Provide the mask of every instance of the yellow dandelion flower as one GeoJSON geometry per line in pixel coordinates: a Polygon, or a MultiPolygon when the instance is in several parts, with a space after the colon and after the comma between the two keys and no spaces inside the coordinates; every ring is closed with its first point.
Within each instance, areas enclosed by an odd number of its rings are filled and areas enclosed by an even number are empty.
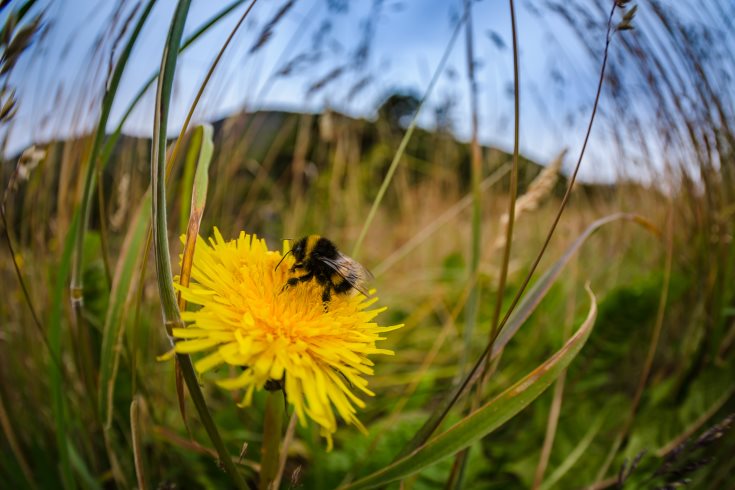
{"type": "Polygon", "coordinates": [[[223,389],[244,389],[243,407],[250,404],[254,391],[265,388],[267,382],[279,381],[302,427],[308,417],[318,424],[331,449],[332,435],[337,429],[336,411],[343,420],[366,432],[356,415],[356,408],[366,406],[357,394],[374,396],[367,386],[366,376],[373,374],[373,363],[368,356],[375,354],[393,355],[392,351],[376,347],[376,342],[384,339],[381,334],[401,326],[381,327],[372,320],[386,308],[368,309],[378,300],[360,295],[333,295],[327,310],[322,304],[322,287],[311,281],[284,290],[293,256],[288,254],[279,268],[275,267],[288,249],[284,242],[284,252],[269,251],[264,240],[241,232],[237,240],[225,241],[217,228],[208,243],[198,236],[189,287],[175,285],[186,301],[202,306],[196,311],[182,312],[182,317],[190,326],[172,330],[178,340],[174,349],[180,353],[209,352],[194,364],[198,372],[205,372],[224,364],[241,367],[243,372],[236,377],[217,381],[223,389]]]}

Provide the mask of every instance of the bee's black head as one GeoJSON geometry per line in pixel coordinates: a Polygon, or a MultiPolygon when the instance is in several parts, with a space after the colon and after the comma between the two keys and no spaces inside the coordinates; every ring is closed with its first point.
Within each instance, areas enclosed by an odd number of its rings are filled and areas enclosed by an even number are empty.
{"type": "Polygon", "coordinates": [[[297,263],[302,262],[306,256],[307,240],[308,237],[304,237],[296,242],[292,248],[291,251],[297,263]]]}

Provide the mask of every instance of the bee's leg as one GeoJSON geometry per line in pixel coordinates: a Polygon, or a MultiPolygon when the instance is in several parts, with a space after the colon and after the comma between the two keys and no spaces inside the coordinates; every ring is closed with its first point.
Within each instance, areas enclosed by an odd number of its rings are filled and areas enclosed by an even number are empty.
{"type": "Polygon", "coordinates": [[[324,290],[322,296],[322,300],[326,308],[326,304],[331,300],[331,286],[327,285],[324,290]]]}
{"type": "Polygon", "coordinates": [[[293,277],[288,279],[282,289],[283,290],[284,290],[288,287],[292,287],[296,285],[301,282],[305,282],[311,280],[313,277],[313,273],[308,273],[303,276],[297,277],[293,277]]]}

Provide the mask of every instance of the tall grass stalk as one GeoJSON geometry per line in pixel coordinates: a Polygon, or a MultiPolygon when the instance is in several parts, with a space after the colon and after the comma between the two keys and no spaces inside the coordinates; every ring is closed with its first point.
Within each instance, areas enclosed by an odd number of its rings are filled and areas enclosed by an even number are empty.
{"type": "MultiPolygon", "coordinates": [[[[511,172],[509,195],[505,241],[495,304],[490,331],[490,342],[492,343],[496,337],[499,324],[508,272],[515,220],[515,210],[518,187],[518,182],[520,143],[520,82],[518,37],[515,7],[513,0],[509,0],[509,5],[511,24],[513,61],[514,111],[514,131],[513,164],[511,172]]],[[[489,364],[485,367],[486,375],[489,368],[489,364]]]]}
{"type": "MultiPolygon", "coordinates": [[[[158,78],[160,72],[156,72],[147,79],[132,99],[119,121],[114,131],[107,140],[103,149],[100,154],[99,163],[100,168],[104,168],[111,157],[112,153],[122,134],[122,128],[145,95],[148,90],[158,78]]],[[[218,12],[205,22],[183,41],[179,50],[179,54],[187,51],[200,37],[208,32],[220,22],[224,18],[235,9],[247,0],[236,0],[218,12]]]]}
{"type": "MultiPolygon", "coordinates": [[[[86,165],[81,200],[78,210],[80,222],[74,235],[69,234],[67,239],[74,240],[74,252],[70,280],[70,298],[74,315],[75,352],[78,358],[77,366],[82,375],[87,391],[93,394],[97,391],[94,375],[95,370],[92,342],[88,326],[84,320],[84,288],[83,281],[84,259],[84,242],[90,217],[92,196],[95,186],[95,175],[101,171],[98,159],[101,150],[110,113],[124,70],[133,48],[155,2],[150,0],[141,14],[114,68],[106,85],[102,101],[101,110],[86,165]]],[[[92,412],[99,416],[96,404],[90,396],[92,412]]],[[[107,254],[107,250],[102,250],[103,255],[107,254]]],[[[106,218],[101,216],[101,221],[106,218]]]]}
{"type": "MultiPolygon", "coordinates": [[[[122,51],[108,82],[107,82],[102,102],[100,115],[97,123],[92,145],[85,167],[85,174],[79,212],[81,216],[81,224],[75,236],[74,255],[70,281],[70,288],[72,304],[77,312],[76,318],[81,321],[82,315],[81,308],[84,300],[83,283],[83,269],[84,261],[83,252],[84,238],[86,234],[90,217],[92,196],[95,186],[95,175],[101,171],[98,158],[100,154],[111,109],[123,74],[131,53],[141,31],[153,7],[155,0],[149,0],[139,18],[125,46],[122,51]]],[[[77,330],[82,329],[81,325],[77,325],[77,330]]],[[[100,220],[105,220],[103,215],[100,220]]]]}
{"type": "Polygon", "coordinates": [[[457,23],[438,65],[434,72],[427,88],[418,106],[394,156],[365,220],[357,240],[353,247],[351,255],[358,258],[363,243],[388,188],[391,182],[398,165],[403,157],[405,150],[418,123],[418,116],[421,110],[431,93],[445,67],[460,31],[462,26],[466,20],[466,16],[463,16],[457,23]]]}
{"type": "Polygon", "coordinates": [[[478,139],[478,91],[475,73],[475,58],[473,37],[471,0],[464,0],[466,44],[467,70],[470,99],[471,132],[470,147],[470,156],[472,200],[471,235],[469,270],[469,280],[472,284],[467,304],[464,334],[463,332],[465,344],[460,368],[462,372],[471,348],[472,338],[477,320],[478,306],[480,299],[480,292],[477,281],[481,253],[482,235],[482,195],[480,189],[480,184],[482,180],[482,152],[478,139]]]}
{"type": "Polygon", "coordinates": [[[584,139],[577,162],[569,179],[567,187],[556,214],[548,231],[545,240],[521,285],[511,302],[503,318],[496,329],[491,342],[499,335],[518,302],[525,291],[549,244],[568,202],[584,156],[595,119],[605,77],[605,70],[607,65],[610,43],[614,33],[612,20],[617,6],[617,0],[613,0],[608,18],[605,45],[596,94],[584,139]]]}
{"type": "MultiPolygon", "coordinates": [[[[145,284],[147,265],[152,239],[152,230],[149,226],[145,245],[143,250],[133,310],[134,311],[132,324],[135,331],[140,324],[140,311],[145,284]]],[[[103,155],[104,162],[109,159],[115,144],[122,133],[122,128],[124,123],[141,100],[148,89],[159,76],[160,71],[150,77],[132,100],[113,134],[109,139],[103,155]]],[[[220,11],[194,31],[181,45],[179,53],[183,52],[189,47],[201,36],[207,32],[237,7],[245,2],[245,0],[236,0],[220,11]]],[[[132,393],[137,393],[136,387],[137,379],[137,336],[134,336],[131,349],[132,393]]],[[[166,168],[166,181],[170,177],[174,160],[168,158],[166,168]]],[[[182,380],[178,366],[177,370],[177,389],[179,393],[182,380]]],[[[183,408],[180,413],[186,414],[183,408]]]]}
{"type": "MultiPolygon", "coordinates": [[[[465,323],[463,331],[464,345],[459,367],[460,376],[465,374],[467,361],[471,353],[474,332],[477,321],[478,307],[480,300],[480,289],[477,282],[481,255],[482,235],[482,195],[480,189],[483,170],[482,151],[479,144],[478,137],[479,116],[478,111],[478,90],[475,72],[475,58],[474,49],[472,7],[470,0],[464,0],[463,5],[465,18],[465,41],[467,64],[467,79],[469,87],[471,128],[470,151],[470,169],[472,200],[470,255],[468,277],[470,288],[465,314],[465,323]]],[[[448,488],[460,489],[463,485],[469,447],[457,453],[447,484],[448,488]]],[[[468,412],[478,407],[473,402],[473,406],[468,406],[468,412]]]]}
{"type": "MultiPolygon", "coordinates": [[[[173,328],[183,326],[173,286],[168,243],[166,211],[166,181],[165,157],[167,120],[179,45],[190,4],[189,0],[179,0],[172,21],[162,58],[160,75],[156,96],[156,105],[154,113],[153,140],[151,156],[151,174],[154,251],[157,275],[157,281],[161,302],[164,324],[170,337],[173,328]]],[[[190,394],[204,426],[220,457],[220,461],[237,488],[244,489],[246,485],[231,459],[208,410],[201,391],[189,356],[184,354],[176,354],[190,394]]]]}
{"type": "Polygon", "coordinates": [[[605,48],[603,60],[595,99],[583,145],[573,173],[570,179],[565,193],[545,240],[530,269],[513,299],[495,334],[495,338],[491,339],[483,353],[461,383],[447,395],[420,429],[399,454],[406,454],[426,441],[441,423],[463,393],[477,382],[483,370],[488,355],[492,352],[495,341],[502,331],[522,297],[549,243],[567,203],[583,158],[597,110],[597,106],[600,98],[612,31],[612,18],[617,4],[614,0],[608,19],[605,48]]]}

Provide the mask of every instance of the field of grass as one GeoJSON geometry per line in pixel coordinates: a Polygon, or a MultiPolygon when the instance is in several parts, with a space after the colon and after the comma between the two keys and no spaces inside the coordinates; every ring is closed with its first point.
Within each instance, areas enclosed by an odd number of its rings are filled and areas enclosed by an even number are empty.
{"type": "MultiPolygon", "coordinates": [[[[174,129],[180,137],[166,138],[169,105],[188,103],[172,95],[184,22],[216,29],[221,19],[187,19],[188,1],[180,0],[173,14],[165,51],[132,51],[154,2],[143,2],[120,28],[108,79],[90,113],[98,122],[90,135],[37,144],[18,156],[4,155],[0,176],[3,185],[0,324],[0,488],[536,488],[731,488],[735,481],[735,255],[735,61],[731,51],[711,48],[713,35],[735,48],[727,1],[711,0],[694,16],[647,1],[640,25],[632,2],[618,0],[546,5],[547,13],[560,16],[592,48],[604,109],[590,101],[586,119],[609,132],[620,168],[656,150],[662,154],[638,164],[657,176],[648,183],[622,178],[613,184],[577,183],[575,167],[597,163],[560,143],[558,158],[541,166],[518,154],[479,145],[476,126],[469,142],[459,142],[448,128],[429,130],[415,126],[424,95],[395,94],[383,102],[373,122],[326,110],[317,114],[246,110],[209,124],[174,129]],[[378,326],[403,326],[381,333],[377,346],[395,354],[371,353],[361,375],[348,366],[353,356],[377,347],[364,339],[375,325],[362,319],[357,296],[335,295],[328,305],[304,293],[314,282],[283,289],[293,257],[277,270],[271,265],[299,236],[321,234],[373,272],[378,326]],[[157,123],[148,138],[120,134],[123,121],[109,119],[123,70],[142,53],[162,59],[151,116],[157,123]],[[229,241],[244,232],[264,238],[273,256],[230,259],[213,282],[244,278],[236,287],[263,300],[242,310],[225,304],[206,285],[205,242],[179,240],[183,235],[213,237],[216,229],[229,241]],[[339,413],[333,434],[313,411],[299,417],[300,394],[289,384],[304,368],[291,352],[306,341],[317,375],[303,378],[303,388],[323,395],[327,389],[354,393],[365,405],[352,402],[365,433],[339,413]],[[239,351],[209,371],[199,361],[219,348],[186,349],[187,329],[204,329],[203,314],[211,304],[236,315],[239,351]],[[224,389],[217,381],[256,372],[258,355],[284,348],[293,373],[256,384],[251,403],[241,407],[247,388],[224,389]],[[321,322],[349,329],[319,345],[276,311],[287,295],[321,322]],[[246,362],[235,361],[247,350],[240,338],[262,329],[265,347],[246,362]],[[264,293],[266,282],[242,286],[255,269],[281,282],[264,293]],[[179,298],[173,282],[186,284],[190,272],[193,285],[179,298]],[[373,397],[359,390],[363,376],[373,397]],[[254,320],[244,311],[268,311],[254,320]],[[339,360],[327,364],[322,349],[339,360]]],[[[35,37],[43,34],[43,12],[29,0],[2,5],[0,124],[12,129],[14,106],[30,102],[13,96],[13,66],[21,56],[33,55],[35,37]]],[[[457,21],[457,38],[472,58],[472,2],[467,1],[457,21]]],[[[244,19],[255,2],[236,2],[222,13],[244,19]]],[[[463,75],[471,88],[476,83],[471,68],[463,75]]],[[[288,13],[289,1],[271,22],[288,13]]],[[[528,100],[515,88],[515,103],[528,100]]],[[[332,397],[329,412],[339,412],[332,397]]]]}

